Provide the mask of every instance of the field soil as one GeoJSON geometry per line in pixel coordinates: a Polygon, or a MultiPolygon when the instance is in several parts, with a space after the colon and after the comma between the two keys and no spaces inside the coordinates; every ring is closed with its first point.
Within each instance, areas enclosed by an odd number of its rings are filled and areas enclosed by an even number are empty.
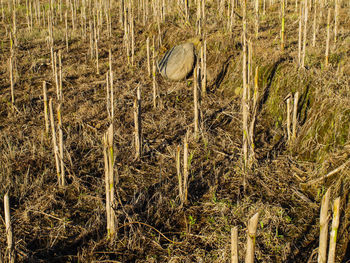
{"type": "Polygon", "coordinates": [[[109,37],[104,8],[108,1],[64,1],[61,6],[53,0],[53,51],[62,53],[62,95],[61,108],[64,148],[65,186],[58,185],[51,130],[45,132],[43,81],[47,84],[48,98],[53,100],[55,125],[57,130],[57,105],[56,82],[53,75],[47,19],[38,21],[33,8],[39,3],[43,14],[49,14],[50,2],[28,0],[32,5],[32,26],[28,28],[26,1],[16,1],[16,33],[13,29],[13,5],[2,1],[0,63],[0,261],[7,262],[7,245],[3,199],[5,192],[9,193],[16,262],[231,262],[230,248],[231,228],[238,226],[238,246],[240,262],[245,258],[248,220],[259,212],[255,246],[255,262],[317,262],[319,235],[319,219],[321,198],[331,188],[329,220],[331,226],[333,200],[339,196],[341,200],[340,223],[337,238],[336,262],[349,262],[350,258],[350,168],[350,2],[340,0],[336,43],[334,31],[334,2],[329,3],[331,11],[329,65],[325,65],[327,26],[327,8],[318,6],[316,43],[312,46],[314,7],[310,5],[304,68],[298,67],[299,9],[295,9],[295,1],[287,1],[285,20],[285,48],[281,50],[280,40],[281,22],[281,2],[266,1],[265,13],[261,2],[259,32],[256,38],[254,3],[247,1],[248,37],[251,41],[250,98],[254,97],[254,72],[258,66],[256,119],[252,147],[255,153],[249,169],[244,169],[242,117],[242,65],[243,57],[242,22],[242,7],[238,4],[231,15],[229,1],[206,1],[202,35],[197,34],[197,1],[190,1],[187,18],[181,1],[165,1],[166,11],[164,17],[152,16],[151,1],[133,1],[134,27],[134,62],[127,53],[124,28],[120,21],[120,1],[111,1],[107,12],[112,29],[109,37]],[[207,47],[207,95],[200,94],[200,131],[198,137],[194,135],[193,74],[181,82],[168,81],[156,72],[157,107],[153,104],[153,79],[147,68],[147,38],[149,36],[152,56],[154,38],[156,59],[160,59],[164,53],[176,44],[194,42],[198,58],[205,39],[207,47]],[[107,108],[106,75],[109,69],[109,50],[111,50],[114,91],[114,154],[116,235],[108,239],[106,223],[105,171],[102,139],[110,124],[107,108]],[[184,137],[188,136],[189,161],[188,200],[183,205],[180,198],[176,164],[176,150],[180,146],[182,161],[184,137]],[[134,102],[138,86],[141,91],[142,156],[135,159],[134,102]],[[296,138],[288,141],[286,96],[294,96],[298,91],[296,138]],[[99,31],[98,50],[99,75],[96,66],[96,53],[91,48],[94,24],[93,7],[99,8],[102,4],[101,26],[96,19],[96,27],[99,31]],[[11,101],[10,56],[13,63],[14,105],[11,101]],[[142,2],[149,3],[148,19],[143,22],[142,2]],[[68,50],[66,44],[65,13],[67,9],[68,50]],[[71,5],[75,6],[75,23],[73,29],[71,5]],[[232,28],[227,27],[230,15],[234,16],[232,28]],[[82,30],[83,10],[88,14],[82,30]],[[338,168],[331,176],[324,176],[338,168]],[[61,20],[59,8],[63,10],[61,20]]]}

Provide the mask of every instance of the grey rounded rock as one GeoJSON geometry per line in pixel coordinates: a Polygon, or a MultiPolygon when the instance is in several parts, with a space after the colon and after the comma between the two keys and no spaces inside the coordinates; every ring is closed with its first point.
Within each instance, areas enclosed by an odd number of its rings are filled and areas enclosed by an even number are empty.
{"type": "Polygon", "coordinates": [[[157,62],[158,71],[162,76],[171,80],[178,81],[183,79],[193,70],[195,59],[194,47],[193,43],[185,43],[173,47],[173,48],[167,51],[161,60],[157,62]]]}

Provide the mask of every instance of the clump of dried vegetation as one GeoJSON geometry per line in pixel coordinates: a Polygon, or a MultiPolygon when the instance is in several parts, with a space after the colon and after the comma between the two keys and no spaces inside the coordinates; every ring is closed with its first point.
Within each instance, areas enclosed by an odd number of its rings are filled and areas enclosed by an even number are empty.
{"type": "MultiPolygon", "coordinates": [[[[231,228],[237,226],[239,260],[243,261],[246,248],[246,232],[248,220],[259,212],[255,249],[255,262],[317,262],[320,204],[327,189],[331,188],[331,201],[340,196],[340,222],[337,239],[336,262],[346,262],[350,257],[349,229],[350,149],[350,32],[349,1],[335,0],[306,1],[166,0],[121,0],[82,1],[1,0],[0,91],[0,201],[8,192],[16,262],[228,262],[231,257],[230,242],[231,228]],[[169,82],[154,74],[156,57],[175,44],[188,41],[194,42],[198,59],[204,61],[201,50],[206,45],[205,71],[195,71],[202,83],[192,78],[178,82],[169,82]],[[106,165],[114,177],[113,201],[106,214],[106,165]],[[53,106],[53,122],[46,124],[43,88],[44,81],[53,106]],[[292,104],[297,93],[295,137],[286,117],[293,119],[292,104]],[[198,123],[194,123],[193,83],[198,84],[197,105],[198,123]],[[101,139],[113,123],[112,149],[101,139]],[[244,113],[255,129],[243,132],[244,113]],[[107,217],[111,218],[112,209],[116,229],[107,228],[107,217]],[[56,130],[57,146],[52,146],[52,123],[56,130]],[[254,93],[254,74],[257,67],[256,89],[254,93]],[[287,99],[291,105],[287,114],[287,99]],[[189,154],[184,155],[184,144],[189,154]],[[142,96],[136,96],[138,87],[142,96]],[[254,108],[253,95],[257,95],[254,108]]],[[[0,209],[0,261],[8,259],[5,213],[0,209]]]]}

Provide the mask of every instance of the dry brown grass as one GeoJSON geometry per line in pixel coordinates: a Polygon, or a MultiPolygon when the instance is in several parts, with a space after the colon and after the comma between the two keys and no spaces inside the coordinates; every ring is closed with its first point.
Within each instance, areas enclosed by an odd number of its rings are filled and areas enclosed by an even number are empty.
{"type": "MultiPolygon", "coordinates": [[[[244,259],[246,224],[251,216],[259,212],[255,259],[259,262],[306,262],[318,245],[318,221],[320,200],[328,186],[334,186],[331,200],[340,195],[342,207],[336,258],[340,262],[349,258],[349,205],[350,173],[349,165],[333,176],[310,186],[304,183],[326,174],[350,159],[350,64],[350,19],[347,15],[348,5],[340,9],[339,34],[336,47],[331,45],[329,68],[323,68],[326,31],[324,18],[318,32],[317,49],[311,50],[311,24],[304,70],[297,70],[297,17],[294,11],[294,4],[288,4],[286,11],[286,37],[284,53],[279,52],[279,4],[267,8],[265,16],[261,16],[258,40],[254,42],[253,64],[259,66],[259,91],[261,95],[257,112],[255,144],[257,160],[247,177],[246,193],[243,189],[242,135],[240,102],[241,76],[241,21],[237,16],[232,35],[225,32],[223,17],[217,16],[216,1],[207,1],[207,45],[208,93],[201,103],[202,135],[198,142],[190,135],[189,142],[190,173],[187,204],[181,207],[178,192],[175,154],[188,129],[193,130],[193,108],[192,79],[180,82],[169,82],[157,76],[159,95],[158,108],[153,110],[152,79],[147,73],[146,38],[158,34],[157,23],[149,23],[144,27],[137,20],[135,24],[135,65],[127,66],[123,40],[123,32],[118,23],[117,5],[113,9],[113,38],[108,40],[104,26],[99,43],[99,62],[100,76],[96,74],[95,62],[90,60],[88,35],[84,42],[78,32],[73,32],[68,54],[65,49],[64,20],[55,27],[55,49],[62,49],[63,77],[63,101],[62,110],[67,186],[58,188],[50,135],[46,137],[43,107],[42,82],[47,81],[48,97],[56,101],[55,89],[50,62],[50,53],[46,43],[46,28],[33,28],[32,32],[27,32],[23,8],[17,13],[19,46],[16,50],[15,94],[17,111],[12,111],[9,73],[7,63],[10,52],[8,31],[12,23],[9,15],[1,24],[0,74],[0,200],[9,188],[15,246],[18,262],[97,262],[107,260],[125,262],[227,262],[230,257],[230,231],[233,226],[238,226],[240,261],[244,259]],[[103,153],[101,139],[109,124],[105,101],[105,74],[109,68],[108,61],[109,47],[113,54],[115,113],[115,169],[119,182],[116,188],[116,203],[117,233],[114,241],[107,240],[106,225],[103,153]],[[297,139],[292,145],[287,145],[285,96],[290,92],[300,92],[299,119],[297,139]],[[143,152],[141,160],[134,160],[134,129],[133,104],[137,85],[142,87],[142,110],[143,152]],[[132,222],[142,222],[155,228],[175,243],[165,239],[150,227],[132,222]]],[[[156,50],[158,54],[177,43],[191,39],[198,48],[199,41],[195,34],[195,15],[188,26],[177,13],[172,12],[161,25],[163,46],[156,50]]],[[[0,260],[6,246],[5,225],[0,223],[0,260]]],[[[254,34],[253,8],[248,30],[254,34]]]]}

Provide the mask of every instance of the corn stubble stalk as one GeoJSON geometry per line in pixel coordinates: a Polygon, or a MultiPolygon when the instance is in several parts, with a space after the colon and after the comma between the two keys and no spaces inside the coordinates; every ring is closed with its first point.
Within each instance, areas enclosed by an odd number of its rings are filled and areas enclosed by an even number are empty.
{"type": "MultiPolygon", "coordinates": [[[[301,55],[302,39],[302,23],[303,13],[303,9],[302,5],[300,5],[299,10],[299,23],[298,40],[298,66],[300,69],[301,65],[301,55]]],[[[296,4],[297,2],[297,0],[296,0],[296,4]]]]}
{"type": "MultiPolygon", "coordinates": [[[[248,1],[244,0],[243,13],[243,67],[242,71],[243,77],[243,88],[242,103],[242,107],[243,141],[243,151],[244,171],[248,170],[247,169],[248,163],[248,107],[247,103],[248,95],[247,72],[247,52],[246,29],[247,25],[246,16],[246,6],[247,2],[248,1]]],[[[243,184],[245,190],[246,182],[246,175],[244,175],[243,184]]]]}
{"type": "Polygon", "coordinates": [[[281,1],[282,9],[282,13],[281,30],[281,51],[284,51],[285,43],[285,36],[284,38],[285,34],[285,0],[283,0],[281,1]]]}
{"type": "Polygon", "coordinates": [[[255,125],[257,112],[258,104],[259,93],[258,88],[259,88],[258,84],[259,76],[259,70],[258,65],[255,69],[254,85],[253,102],[252,107],[251,118],[249,126],[249,164],[248,162],[249,167],[251,167],[253,162],[254,162],[255,156],[255,146],[254,141],[255,125]]]}
{"type": "Polygon", "coordinates": [[[156,80],[156,71],[155,54],[155,40],[153,36],[153,40],[152,55],[152,67],[153,85],[153,107],[156,108],[157,108],[157,97],[156,80]]]}
{"type": "Polygon", "coordinates": [[[147,49],[147,65],[148,75],[151,76],[151,72],[150,57],[150,49],[149,38],[148,36],[146,41],[147,49]]]}
{"type": "Polygon", "coordinates": [[[48,111],[47,98],[47,94],[46,81],[43,81],[43,91],[44,107],[44,113],[45,125],[45,129],[47,135],[49,132],[49,126],[48,111]]]}
{"type": "Polygon", "coordinates": [[[181,149],[180,145],[178,145],[176,151],[176,166],[178,181],[179,195],[181,203],[183,202],[183,182],[181,172],[181,158],[180,153],[181,155],[181,149]]]}
{"type": "Polygon", "coordinates": [[[194,80],[193,87],[194,111],[194,134],[196,139],[198,138],[199,134],[199,104],[198,87],[198,83],[199,69],[197,66],[194,70],[194,80]]]}
{"type": "Polygon", "coordinates": [[[316,0],[313,6],[314,10],[313,25],[313,35],[312,46],[315,47],[316,45],[316,39],[317,23],[317,2],[316,0]]]}
{"type": "Polygon", "coordinates": [[[254,261],[255,246],[256,238],[256,233],[258,221],[259,213],[257,213],[249,220],[248,224],[247,237],[247,248],[245,260],[245,263],[253,263],[254,261]]]}
{"type": "Polygon", "coordinates": [[[334,11],[334,45],[335,45],[337,41],[338,29],[338,22],[339,6],[339,0],[334,0],[335,4],[334,11]]]}
{"type": "Polygon", "coordinates": [[[231,229],[231,263],[238,263],[238,256],[239,258],[238,251],[238,228],[236,227],[232,228],[231,229]]]}
{"type": "Polygon", "coordinates": [[[333,214],[332,227],[330,235],[330,241],[329,246],[328,259],[327,263],[333,263],[335,262],[335,258],[336,246],[338,229],[339,225],[340,213],[340,197],[339,197],[334,200],[333,209],[333,214]]]}
{"type": "Polygon", "coordinates": [[[10,263],[14,263],[15,261],[14,244],[13,239],[13,235],[11,221],[10,208],[9,197],[8,192],[7,192],[4,197],[4,203],[5,223],[6,228],[7,244],[7,249],[6,249],[8,256],[8,262],[10,263]]]}
{"type": "Polygon", "coordinates": [[[288,94],[286,101],[287,107],[287,140],[289,144],[290,142],[292,137],[291,136],[291,120],[290,116],[291,112],[291,100],[292,94],[288,94]]]}
{"type": "Polygon", "coordinates": [[[329,57],[329,51],[330,35],[330,24],[331,10],[332,9],[328,8],[327,25],[327,36],[326,43],[325,60],[325,67],[328,67],[329,57]]]}
{"type": "Polygon", "coordinates": [[[294,142],[296,138],[297,128],[297,118],[298,108],[299,92],[296,92],[294,95],[293,111],[292,128],[292,139],[294,142]]]}
{"type": "Polygon", "coordinates": [[[183,189],[182,204],[183,204],[187,203],[188,191],[188,178],[189,174],[188,163],[188,133],[187,133],[184,140],[184,146],[183,165],[183,189]]]}
{"type": "Polygon", "coordinates": [[[64,161],[64,148],[62,124],[61,107],[62,106],[61,101],[60,101],[57,107],[58,128],[59,147],[59,151],[60,169],[60,186],[64,186],[65,184],[65,180],[64,161]]]}
{"type": "Polygon", "coordinates": [[[115,191],[114,182],[114,162],[113,139],[113,124],[111,124],[106,132],[103,137],[103,151],[104,155],[105,175],[106,204],[107,224],[107,238],[110,239],[114,238],[116,230],[115,227],[115,213],[113,205],[114,205],[114,195],[115,191]]]}
{"type": "Polygon", "coordinates": [[[306,50],[307,34],[307,30],[308,12],[308,0],[304,0],[304,29],[303,34],[304,32],[303,39],[303,43],[302,58],[301,67],[304,68],[305,68],[305,60],[306,50]]]}
{"type": "Polygon", "coordinates": [[[138,86],[137,91],[137,97],[134,102],[134,113],[135,137],[135,159],[139,159],[141,157],[142,149],[142,136],[141,117],[141,95],[140,86],[138,86]]]}
{"type": "Polygon", "coordinates": [[[50,119],[50,121],[52,136],[53,150],[55,159],[56,169],[57,176],[59,185],[61,186],[60,164],[59,157],[59,152],[56,138],[56,134],[54,122],[54,116],[53,112],[52,97],[49,101],[50,119]]]}
{"type": "Polygon", "coordinates": [[[327,247],[328,227],[328,213],[330,194],[330,188],[329,188],[324,196],[323,196],[321,204],[320,217],[320,231],[319,244],[318,259],[318,263],[326,263],[327,257],[326,258],[327,252],[327,247]]]}
{"type": "Polygon", "coordinates": [[[202,97],[204,98],[206,96],[207,90],[206,91],[207,87],[207,54],[207,43],[205,35],[204,37],[204,41],[203,52],[201,72],[202,76],[201,79],[201,83],[202,97]]]}
{"type": "Polygon", "coordinates": [[[14,110],[14,104],[15,100],[14,95],[14,85],[13,68],[13,60],[12,56],[10,56],[9,63],[10,79],[11,94],[11,98],[12,110],[14,110]]]}

